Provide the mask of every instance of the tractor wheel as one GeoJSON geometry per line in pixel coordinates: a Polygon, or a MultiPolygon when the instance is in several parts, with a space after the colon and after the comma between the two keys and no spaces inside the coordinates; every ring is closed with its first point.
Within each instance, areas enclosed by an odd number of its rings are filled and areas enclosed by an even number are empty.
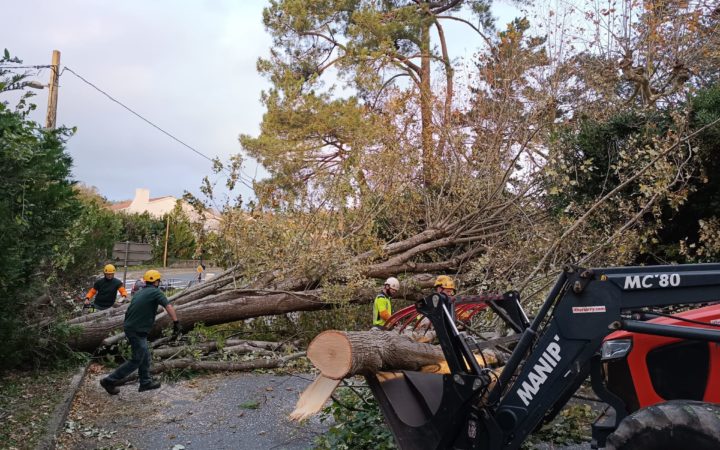
{"type": "Polygon", "coordinates": [[[605,450],[667,450],[686,449],[699,450],[720,449],[720,405],[696,401],[675,400],[653,405],[639,410],[622,420],[615,432],[608,436],[605,450]]]}

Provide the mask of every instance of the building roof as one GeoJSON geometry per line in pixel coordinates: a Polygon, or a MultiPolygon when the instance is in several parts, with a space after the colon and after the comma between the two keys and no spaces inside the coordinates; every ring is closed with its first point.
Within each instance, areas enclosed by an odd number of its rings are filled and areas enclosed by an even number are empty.
{"type": "MultiPolygon", "coordinates": [[[[108,208],[112,210],[117,211],[125,209],[129,207],[132,202],[132,200],[126,200],[120,202],[109,205],[108,208]]],[[[163,199],[170,198],[174,200],[177,200],[173,197],[171,196],[164,196],[162,197],[151,198],[150,197],[149,202],[154,202],[163,199]]]]}

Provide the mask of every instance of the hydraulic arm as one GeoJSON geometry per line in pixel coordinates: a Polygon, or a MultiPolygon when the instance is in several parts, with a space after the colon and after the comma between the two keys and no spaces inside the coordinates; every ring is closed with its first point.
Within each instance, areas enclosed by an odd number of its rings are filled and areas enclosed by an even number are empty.
{"type": "MultiPolygon", "coordinates": [[[[598,363],[597,352],[608,334],[618,329],[689,339],[720,342],[720,330],[716,329],[652,324],[632,319],[631,313],[644,308],[706,303],[720,299],[720,264],[585,269],[567,266],[530,324],[523,313],[514,314],[516,325],[521,322],[522,334],[500,376],[478,366],[465,337],[456,327],[449,312],[449,299],[441,294],[433,294],[420,301],[416,308],[431,320],[451,371],[449,375],[422,374],[413,372],[401,372],[389,377],[368,376],[368,381],[401,448],[425,449],[448,448],[486,449],[517,448],[551,411],[557,411],[589,375],[594,361],[598,363]]],[[[505,305],[503,311],[514,311],[519,307],[516,296],[505,305]]]]}

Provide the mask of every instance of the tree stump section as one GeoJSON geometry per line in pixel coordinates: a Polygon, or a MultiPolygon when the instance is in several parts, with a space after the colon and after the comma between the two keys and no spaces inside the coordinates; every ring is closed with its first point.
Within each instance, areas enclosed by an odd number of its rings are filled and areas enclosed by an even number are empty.
{"type": "Polygon", "coordinates": [[[415,342],[408,338],[395,333],[382,331],[352,332],[329,330],[322,333],[315,337],[308,347],[307,355],[311,362],[319,369],[323,376],[331,379],[338,380],[358,374],[374,373],[383,370],[420,370],[423,366],[439,364],[445,359],[440,347],[428,344],[415,342]]]}

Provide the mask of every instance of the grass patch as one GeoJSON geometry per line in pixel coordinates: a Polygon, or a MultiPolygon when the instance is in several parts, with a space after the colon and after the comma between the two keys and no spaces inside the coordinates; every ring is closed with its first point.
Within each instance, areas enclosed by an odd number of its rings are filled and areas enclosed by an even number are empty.
{"type": "Polygon", "coordinates": [[[0,438],[3,448],[34,449],[46,432],[48,423],[56,407],[62,400],[70,380],[78,368],[67,368],[62,370],[23,372],[10,372],[0,376],[0,438]]]}

